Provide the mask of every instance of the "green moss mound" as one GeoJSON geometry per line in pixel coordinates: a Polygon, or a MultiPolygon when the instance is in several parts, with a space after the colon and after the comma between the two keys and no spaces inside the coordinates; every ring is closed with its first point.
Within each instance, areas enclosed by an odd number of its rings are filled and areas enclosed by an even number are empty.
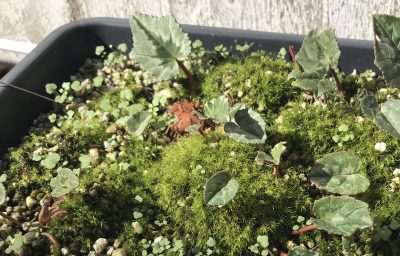
{"type": "Polygon", "coordinates": [[[281,59],[276,59],[261,52],[244,59],[234,58],[218,66],[208,74],[202,86],[202,91],[205,99],[210,99],[218,97],[223,94],[231,98],[236,102],[243,102],[254,109],[268,113],[275,113],[290,100],[295,98],[298,94],[298,90],[292,86],[288,79],[288,75],[292,69],[292,65],[281,59]]]}
{"type": "MultiPolygon", "coordinates": [[[[288,140],[288,151],[293,153],[297,156],[288,159],[288,164],[292,166],[301,165],[301,170],[308,175],[315,161],[328,153],[342,151],[353,152],[361,158],[363,163],[362,172],[367,176],[371,183],[367,191],[356,197],[368,203],[375,218],[381,219],[382,224],[375,223],[374,230],[368,229],[361,238],[364,250],[375,255],[397,255],[399,240],[397,231],[393,232],[391,238],[386,241],[375,241],[370,237],[375,237],[385,224],[400,218],[400,191],[390,192],[388,183],[393,177],[393,171],[400,166],[400,142],[377,127],[370,118],[361,118],[362,114],[358,103],[347,104],[333,103],[328,105],[314,104],[307,104],[299,101],[281,112],[274,124],[268,129],[269,137],[277,141],[288,140]],[[355,137],[339,144],[332,138],[337,135],[342,138],[350,133],[355,137]],[[374,147],[377,142],[383,142],[387,144],[387,150],[383,152],[378,151],[374,147]],[[339,127],[343,125],[348,126],[347,132],[339,131],[339,127]]],[[[327,247],[319,245],[318,250],[322,255],[334,255],[325,251],[327,247]]]]}
{"type": "Polygon", "coordinates": [[[262,235],[268,234],[272,245],[279,247],[284,247],[287,240],[287,235],[295,221],[296,213],[304,213],[309,210],[311,202],[306,192],[295,179],[284,180],[273,177],[271,168],[260,168],[254,161],[256,147],[235,142],[219,132],[213,132],[206,137],[196,136],[182,138],[175,144],[164,150],[162,160],[150,171],[146,178],[148,184],[159,197],[157,203],[166,211],[173,222],[175,234],[184,238],[188,249],[194,248],[207,249],[206,242],[210,236],[216,240],[215,252],[219,255],[249,255],[248,247],[256,242],[257,234],[262,235]],[[203,187],[207,179],[217,172],[222,170],[226,171],[239,182],[240,188],[234,200],[221,208],[204,205],[203,187]]]}

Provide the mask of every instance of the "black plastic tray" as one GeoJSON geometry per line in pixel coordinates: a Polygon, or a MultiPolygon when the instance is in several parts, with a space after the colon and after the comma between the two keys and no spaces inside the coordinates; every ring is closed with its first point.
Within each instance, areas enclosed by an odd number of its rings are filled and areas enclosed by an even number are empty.
{"type": "MultiPolygon", "coordinates": [[[[95,47],[99,45],[117,45],[121,43],[132,45],[132,38],[128,20],[115,18],[93,18],[77,21],[60,27],[48,36],[4,77],[2,81],[46,95],[44,85],[50,82],[59,83],[69,80],[69,76],[75,73],[88,57],[94,57],[95,47]]],[[[17,144],[22,136],[26,135],[35,117],[40,113],[49,110],[51,105],[47,101],[7,87],[0,87],[0,156],[9,147],[17,144]]],[[[199,39],[203,41],[203,45],[207,48],[217,44],[232,45],[235,40],[240,43],[249,42],[254,42],[252,49],[263,49],[269,52],[277,52],[282,47],[293,45],[298,51],[304,36],[297,35],[218,28],[205,27],[188,25],[183,25],[184,31],[188,33],[191,39],[199,39]]],[[[375,68],[373,62],[373,50],[371,41],[340,39],[339,43],[342,51],[340,62],[341,69],[347,72],[352,72],[354,68],[361,71],[371,68],[375,68]]]]}

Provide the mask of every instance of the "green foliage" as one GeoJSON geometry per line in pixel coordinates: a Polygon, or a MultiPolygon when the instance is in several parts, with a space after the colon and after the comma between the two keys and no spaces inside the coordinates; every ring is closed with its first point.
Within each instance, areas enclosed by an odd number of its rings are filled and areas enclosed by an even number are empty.
{"type": "Polygon", "coordinates": [[[319,256],[319,253],[313,250],[308,250],[300,246],[296,246],[289,250],[288,256],[319,256]]]}
{"type": "Polygon", "coordinates": [[[226,204],[234,198],[239,188],[239,183],[235,179],[231,179],[229,173],[222,171],[215,174],[206,181],[204,189],[204,194],[205,202],[209,205],[213,205],[222,206],[226,204]]]}
{"type": "Polygon", "coordinates": [[[128,119],[126,124],[129,131],[133,133],[136,136],[140,136],[144,131],[147,126],[151,120],[152,119],[152,115],[150,112],[146,111],[140,111],[134,114],[128,119]]]}
{"type": "Polygon", "coordinates": [[[318,160],[317,164],[314,166],[310,175],[310,179],[317,187],[322,188],[332,193],[336,193],[344,195],[349,195],[361,193],[366,191],[370,184],[369,180],[364,175],[360,174],[360,171],[362,163],[359,157],[349,152],[337,152],[325,155],[322,159],[318,160]]]}
{"type": "Polygon", "coordinates": [[[105,48],[105,47],[101,45],[102,46],[97,46],[95,50],[95,54],[99,56],[104,52],[105,48]]]}
{"type": "Polygon", "coordinates": [[[219,65],[214,69],[210,70],[202,84],[202,92],[204,96],[204,100],[210,100],[224,95],[233,100],[233,103],[244,103],[249,107],[261,112],[271,114],[278,111],[280,107],[285,105],[290,100],[296,98],[298,90],[290,85],[288,78],[288,74],[292,69],[292,65],[280,59],[274,59],[264,53],[260,52],[244,59],[235,58],[231,58],[219,65]]]}
{"type": "Polygon", "coordinates": [[[230,122],[226,123],[224,126],[224,130],[227,134],[230,137],[238,142],[254,144],[259,144],[264,143],[266,139],[265,126],[265,122],[259,113],[256,112],[251,109],[241,109],[235,112],[234,119],[230,122]]]}
{"type": "Polygon", "coordinates": [[[7,196],[5,187],[3,183],[0,183],[0,205],[2,205],[6,200],[6,198],[7,196]]]}
{"type": "Polygon", "coordinates": [[[374,118],[378,113],[379,111],[379,106],[374,95],[367,95],[361,99],[361,106],[363,114],[367,115],[366,116],[374,118]]]}
{"type": "Polygon", "coordinates": [[[358,230],[372,226],[373,222],[368,209],[368,204],[348,196],[327,196],[316,201],[314,205],[314,211],[316,218],[312,218],[313,223],[320,229],[328,231],[330,233],[337,234],[345,236],[349,236],[358,230]]]}
{"type": "Polygon", "coordinates": [[[141,66],[144,70],[153,74],[157,80],[165,80],[175,78],[179,73],[179,67],[177,61],[185,61],[189,55],[191,49],[190,45],[191,43],[186,33],[183,33],[181,28],[172,15],[168,15],[161,17],[157,17],[136,13],[131,16],[130,23],[132,31],[134,44],[133,53],[133,57],[141,66]]]}
{"type": "MultiPolygon", "coordinates": [[[[254,242],[256,236],[268,234],[270,244],[276,246],[287,242],[287,234],[293,223],[292,217],[294,211],[305,212],[312,206],[306,191],[299,184],[296,179],[275,179],[271,173],[263,171],[253,160],[256,147],[252,145],[239,143],[226,137],[223,133],[214,132],[205,137],[198,135],[181,138],[175,143],[164,149],[162,159],[151,168],[145,177],[146,181],[146,187],[155,191],[157,198],[157,203],[166,213],[170,217],[177,235],[184,237],[187,248],[199,247],[206,250],[205,244],[209,237],[215,238],[219,246],[213,250],[218,255],[247,255],[249,245],[254,242]],[[235,202],[226,204],[223,208],[207,206],[204,202],[204,185],[209,176],[223,170],[240,183],[239,190],[235,197],[235,202]],[[195,168],[199,164],[203,168],[195,168]],[[217,148],[210,146],[218,144],[217,148]],[[274,210],[270,210],[273,205],[274,210]]],[[[291,176],[297,171],[288,170],[291,176]]]]}
{"type": "Polygon", "coordinates": [[[81,164],[81,168],[83,169],[87,168],[90,168],[92,160],[91,156],[88,154],[82,154],[79,158],[79,160],[81,164]]]}
{"type": "Polygon", "coordinates": [[[24,245],[24,242],[22,234],[19,232],[12,236],[14,237],[8,236],[6,240],[7,241],[11,244],[7,247],[9,248],[6,248],[5,253],[8,254],[13,253],[11,252],[19,253],[19,249],[24,245]]]}
{"type": "Polygon", "coordinates": [[[378,104],[374,96],[368,96],[363,98],[361,102],[363,111],[364,114],[374,119],[375,124],[388,133],[394,137],[400,140],[400,100],[390,100],[386,102],[381,105],[381,109],[379,110],[378,104]]]}
{"type": "Polygon", "coordinates": [[[286,142],[281,142],[277,144],[271,149],[271,154],[268,154],[262,151],[258,151],[257,155],[255,159],[256,163],[259,165],[263,165],[267,163],[268,162],[272,163],[276,165],[280,165],[281,157],[281,156],[286,149],[286,145],[285,147],[286,142]]]}
{"type": "Polygon", "coordinates": [[[60,155],[57,153],[50,152],[45,159],[43,159],[40,163],[42,166],[48,169],[54,169],[57,164],[58,163],[60,159],[60,155]]]}
{"type": "Polygon", "coordinates": [[[393,86],[400,86],[400,64],[397,62],[400,57],[400,19],[394,16],[382,14],[374,14],[373,17],[373,24],[375,37],[374,39],[375,63],[379,68],[382,72],[387,84],[393,86]],[[382,44],[378,43],[377,36],[381,40],[382,44]]]}
{"type": "Polygon", "coordinates": [[[45,87],[46,91],[48,94],[52,94],[56,91],[57,87],[57,85],[53,83],[48,83],[50,84],[46,84],[45,87]]]}
{"type": "Polygon", "coordinates": [[[219,97],[211,100],[205,104],[204,109],[204,114],[209,118],[213,119],[214,122],[219,123],[225,123],[229,121],[230,121],[229,112],[229,105],[228,100],[225,96],[221,96],[219,97]]]}
{"type": "Polygon", "coordinates": [[[336,40],[334,31],[333,29],[329,29],[318,34],[314,29],[306,35],[301,48],[299,52],[297,53],[296,58],[298,62],[303,68],[303,72],[297,70],[293,70],[289,77],[296,79],[292,84],[292,85],[305,90],[310,90],[318,94],[319,96],[326,92],[335,91],[334,81],[327,79],[327,71],[331,72],[337,69],[340,52],[338,44],[336,40]]]}
{"type": "Polygon", "coordinates": [[[57,176],[51,179],[50,184],[50,185],[52,189],[51,195],[54,197],[59,197],[67,194],[71,191],[79,186],[79,179],[74,173],[71,169],[65,168],[61,168],[57,170],[57,176]]]}

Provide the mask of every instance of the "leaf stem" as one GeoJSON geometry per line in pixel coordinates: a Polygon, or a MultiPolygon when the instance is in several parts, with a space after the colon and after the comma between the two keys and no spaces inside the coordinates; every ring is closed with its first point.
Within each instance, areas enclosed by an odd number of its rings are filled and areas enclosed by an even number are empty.
{"type": "Polygon", "coordinates": [[[178,65],[183,71],[188,79],[190,84],[191,84],[192,88],[195,88],[197,84],[193,76],[190,71],[186,68],[182,61],[181,61],[177,59],[175,59],[178,64],[178,65]]]}
{"type": "Polygon", "coordinates": [[[330,68],[329,70],[331,73],[337,85],[337,87],[341,96],[343,97],[345,96],[345,92],[342,84],[336,72],[333,68],[330,68]]]}
{"type": "Polygon", "coordinates": [[[0,212],[0,216],[1,216],[6,219],[10,221],[14,224],[20,228],[22,228],[22,226],[21,222],[20,222],[17,220],[8,215],[3,213],[4,212],[0,212]]]}
{"type": "Polygon", "coordinates": [[[314,224],[310,224],[312,225],[308,225],[301,228],[297,230],[292,231],[291,234],[295,235],[304,233],[310,231],[318,229],[316,228],[318,227],[314,224]]]}
{"type": "Polygon", "coordinates": [[[60,246],[59,242],[58,242],[54,236],[49,233],[45,232],[42,232],[41,235],[42,236],[46,237],[53,245],[54,248],[58,250],[60,246]]]}
{"type": "Polygon", "coordinates": [[[290,45],[289,44],[288,50],[289,48],[289,53],[297,69],[301,71],[301,66],[298,62],[296,56],[295,49],[294,51],[294,46],[290,45]]]}
{"type": "Polygon", "coordinates": [[[273,176],[277,176],[279,172],[279,165],[274,164],[273,172],[273,176]]]}

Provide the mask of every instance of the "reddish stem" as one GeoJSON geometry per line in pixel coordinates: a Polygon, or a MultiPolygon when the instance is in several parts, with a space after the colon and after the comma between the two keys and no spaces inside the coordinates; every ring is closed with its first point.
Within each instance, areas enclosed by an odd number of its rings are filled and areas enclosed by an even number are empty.
{"type": "Polygon", "coordinates": [[[295,65],[298,70],[301,70],[301,66],[298,62],[297,60],[295,51],[293,46],[291,44],[289,47],[289,53],[295,65]]]}
{"type": "Polygon", "coordinates": [[[47,238],[53,245],[55,249],[58,249],[60,246],[59,242],[49,233],[45,232],[42,232],[41,235],[47,238]]]}
{"type": "Polygon", "coordinates": [[[14,224],[20,228],[22,228],[22,226],[21,222],[20,222],[17,220],[8,215],[1,212],[0,211],[0,216],[1,216],[6,219],[10,221],[14,224]]]}
{"type": "Polygon", "coordinates": [[[292,231],[291,234],[295,235],[303,233],[314,230],[318,229],[316,228],[318,227],[314,224],[310,224],[312,225],[305,226],[297,230],[292,231]]]}
{"type": "Polygon", "coordinates": [[[345,96],[345,92],[342,84],[336,72],[333,68],[331,68],[329,69],[337,85],[337,87],[341,96],[343,97],[345,96]]]}
{"type": "Polygon", "coordinates": [[[273,176],[277,176],[279,172],[279,165],[274,164],[273,172],[273,176]]]}
{"type": "Polygon", "coordinates": [[[178,65],[183,71],[188,79],[190,84],[191,84],[192,88],[195,88],[197,84],[192,74],[191,73],[186,67],[183,63],[183,62],[177,59],[176,58],[176,63],[177,61],[178,65]]]}

